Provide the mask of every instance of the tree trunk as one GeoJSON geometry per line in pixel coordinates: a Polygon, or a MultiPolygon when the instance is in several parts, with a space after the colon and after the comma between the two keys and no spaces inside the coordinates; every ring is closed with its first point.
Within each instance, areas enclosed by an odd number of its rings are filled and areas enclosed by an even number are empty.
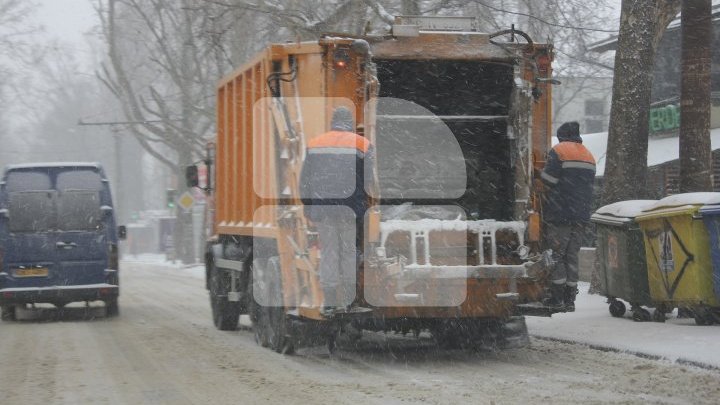
{"type": "Polygon", "coordinates": [[[607,204],[623,200],[644,198],[647,194],[647,157],[649,126],[649,113],[655,54],[660,39],[667,25],[677,13],[680,0],[623,0],[614,74],[613,93],[608,140],[603,204],[607,204]]]}
{"type": "Polygon", "coordinates": [[[711,0],[684,0],[682,7],[681,28],[682,46],[681,117],[679,142],[680,162],[680,192],[713,191],[712,169],[712,157],[710,141],[711,58],[710,45],[713,37],[712,33],[711,0]]]}

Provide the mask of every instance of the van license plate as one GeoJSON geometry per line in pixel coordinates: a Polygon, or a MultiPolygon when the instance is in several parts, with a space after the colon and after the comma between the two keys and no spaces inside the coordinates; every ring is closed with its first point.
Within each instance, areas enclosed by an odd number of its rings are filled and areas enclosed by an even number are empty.
{"type": "Polygon", "coordinates": [[[47,277],[49,273],[48,268],[26,268],[24,269],[15,269],[14,274],[15,277],[47,277]]]}

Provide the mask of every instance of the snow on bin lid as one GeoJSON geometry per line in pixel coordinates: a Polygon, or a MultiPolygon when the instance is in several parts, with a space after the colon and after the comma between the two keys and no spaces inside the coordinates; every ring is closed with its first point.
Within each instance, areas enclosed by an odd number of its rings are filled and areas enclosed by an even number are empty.
{"type": "Polygon", "coordinates": [[[720,192],[697,192],[693,193],[688,193],[678,194],[666,197],[658,201],[653,205],[644,211],[652,211],[660,208],[671,207],[676,207],[690,205],[715,205],[720,204],[720,192]]]}
{"type": "Polygon", "coordinates": [[[623,218],[633,218],[640,214],[643,211],[651,207],[658,200],[630,200],[626,201],[621,201],[601,207],[595,213],[601,215],[606,215],[623,218]]]}

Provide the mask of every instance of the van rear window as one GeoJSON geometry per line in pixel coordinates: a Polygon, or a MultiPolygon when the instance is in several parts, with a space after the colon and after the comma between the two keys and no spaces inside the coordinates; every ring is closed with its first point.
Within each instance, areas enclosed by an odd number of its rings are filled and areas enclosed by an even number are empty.
{"type": "Polygon", "coordinates": [[[12,171],[7,175],[6,182],[6,190],[9,192],[16,192],[36,190],[51,190],[52,188],[50,176],[46,173],[35,171],[12,171]]]}
{"type": "Polygon", "coordinates": [[[59,230],[69,231],[76,230],[93,230],[98,229],[101,225],[101,209],[99,192],[95,191],[80,190],[64,191],[59,194],[57,208],[58,213],[57,218],[59,230]]]}
{"type": "Polygon", "coordinates": [[[20,192],[12,192],[9,196],[9,227],[11,232],[45,232],[56,228],[56,213],[54,207],[55,195],[55,191],[22,191],[20,192]]]}
{"type": "Polygon", "coordinates": [[[70,190],[102,190],[102,180],[99,173],[95,171],[82,169],[84,170],[80,170],[64,171],[58,174],[56,182],[56,187],[59,191],[70,190]]]}

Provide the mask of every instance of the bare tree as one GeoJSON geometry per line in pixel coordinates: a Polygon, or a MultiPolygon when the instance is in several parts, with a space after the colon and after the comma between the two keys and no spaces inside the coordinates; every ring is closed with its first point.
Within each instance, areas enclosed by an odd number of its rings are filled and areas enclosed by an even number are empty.
{"type": "Polygon", "coordinates": [[[3,139],[10,130],[8,123],[12,121],[8,117],[17,116],[16,108],[19,103],[15,101],[24,96],[28,81],[24,80],[28,65],[32,66],[34,61],[38,59],[40,54],[32,44],[33,34],[37,32],[38,28],[28,23],[28,17],[34,12],[36,5],[32,2],[21,0],[0,0],[0,106],[0,137],[4,146],[0,160],[6,160],[8,151],[20,145],[10,145],[17,140],[10,137],[3,139]],[[22,87],[19,83],[25,83],[22,87]]]}
{"type": "Polygon", "coordinates": [[[680,143],[680,192],[713,191],[712,157],[710,135],[711,87],[711,64],[712,22],[712,6],[710,0],[685,0],[682,5],[681,23],[682,27],[682,67],[680,143]]]}
{"type": "MultiPolygon", "coordinates": [[[[181,192],[185,191],[183,169],[201,156],[207,140],[214,134],[214,83],[229,67],[229,56],[221,45],[224,28],[217,23],[221,16],[211,5],[195,0],[98,0],[97,10],[102,22],[102,32],[108,47],[107,58],[97,76],[119,101],[130,131],[148,153],[169,167],[176,175],[176,188],[181,192]]],[[[175,242],[178,253],[184,261],[192,261],[191,216],[178,208],[175,242]]]]}
{"type": "Polygon", "coordinates": [[[669,23],[677,14],[680,4],[680,0],[623,0],[622,5],[620,30],[618,40],[618,47],[615,58],[615,71],[606,164],[603,203],[607,204],[623,200],[643,198],[647,192],[646,182],[649,127],[649,113],[654,61],[656,50],[663,33],[669,23]]]}

